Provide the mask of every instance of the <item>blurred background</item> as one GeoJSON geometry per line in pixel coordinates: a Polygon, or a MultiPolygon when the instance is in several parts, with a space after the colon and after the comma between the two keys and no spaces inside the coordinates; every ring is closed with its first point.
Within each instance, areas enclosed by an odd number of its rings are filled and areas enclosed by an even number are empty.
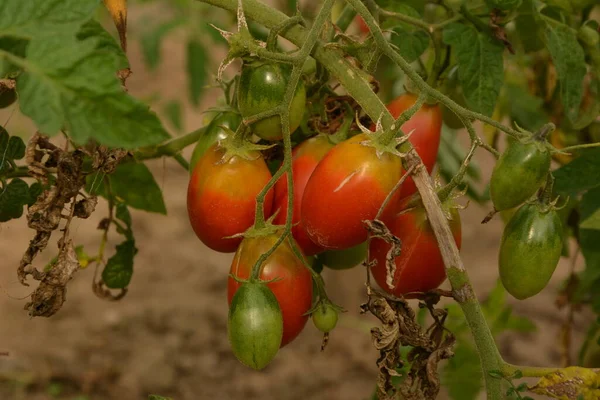
{"type": "MultiPolygon", "coordinates": [[[[164,192],[168,216],[132,211],[138,248],[133,279],[126,297],[117,303],[100,299],[91,292],[94,268],[82,269],[68,287],[67,300],[60,312],[48,319],[30,319],[23,308],[34,287],[22,287],[16,279],[16,268],[32,234],[24,218],[0,225],[0,352],[10,353],[0,357],[0,400],[85,400],[146,399],[149,394],[158,394],[180,400],[209,399],[371,399],[375,386],[377,352],[371,346],[370,329],[378,321],[359,313],[359,305],[366,300],[364,288],[365,270],[359,267],[346,271],[325,270],[324,275],[330,298],[347,309],[324,352],[320,352],[321,335],[309,322],[299,338],[282,350],[268,368],[259,373],[242,366],[231,353],[227,339],[226,280],[232,256],[215,253],[200,244],[189,224],[186,208],[187,172],[171,159],[153,160],[149,165],[164,192]]],[[[174,136],[196,129],[208,121],[203,111],[217,103],[222,92],[214,87],[214,73],[227,48],[208,22],[231,28],[234,16],[190,0],[129,1],[128,54],[133,73],[126,84],[131,94],[148,102],[174,136]]],[[[494,297],[514,318],[493,316],[503,324],[496,339],[507,361],[520,364],[550,366],[561,364],[561,327],[568,314],[555,306],[557,291],[576,263],[563,258],[550,284],[540,295],[520,303],[497,289],[494,297]]],[[[497,284],[497,252],[504,222],[498,217],[485,226],[479,223],[492,207],[471,201],[463,212],[463,257],[479,298],[485,301],[497,284]]],[[[72,229],[76,243],[94,252],[101,238],[97,225],[107,211],[102,199],[90,220],[75,220],[72,229]]],[[[471,350],[462,350],[453,362],[454,371],[442,374],[442,381],[453,381],[456,386],[471,384],[478,367],[471,350]]],[[[0,111],[0,121],[13,134],[28,138],[36,131],[15,105],[0,111]]],[[[395,69],[385,69],[387,75],[378,78],[397,83],[380,87],[388,89],[380,94],[387,100],[403,90],[395,69]]],[[[580,344],[589,315],[575,314],[572,343],[580,344]]],[[[482,183],[489,179],[493,160],[481,152],[476,158],[482,183]]],[[[468,138],[464,131],[450,131],[452,143],[464,149],[468,138]]],[[[51,245],[38,260],[40,268],[55,255],[51,245]]],[[[101,9],[98,16],[112,34],[116,34],[107,14],[101,9]]],[[[275,5],[289,13],[293,2],[284,1],[275,5]]],[[[463,398],[444,389],[439,398],[463,398]]],[[[302,9],[307,13],[319,3],[310,1],[302,9]]],[[[234,64],[227,73],[235,74],[240,65],[234,64]]],[[[183,155],[188,159],[192,149],[188,147],[183,155]]],[[[256,36],[261,34],[260,27],[253,27],[256,36]]],[[[484,194],[481,183],[473,185],[484,194]]],[[[459,312],[454,323],[461,325],[459,312]]],[[[578,345],[572,346],[574,358],[578,345]]],[[[468,331],[462,333],[468,341],[468,331]]]]}

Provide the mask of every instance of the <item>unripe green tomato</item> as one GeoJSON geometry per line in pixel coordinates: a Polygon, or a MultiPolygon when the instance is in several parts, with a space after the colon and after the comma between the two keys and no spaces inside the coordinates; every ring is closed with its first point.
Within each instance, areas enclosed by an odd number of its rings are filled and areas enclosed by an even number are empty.
{"type": "Polygon", "coordinates": [[[11,105],[15,102],[17,98],[16,91],[14,90],[3,90],[0,94],[0,109],[5,108],[11,105]]]}
{"type": "Polygon", "coordinates": [[[203,136],[198,141],[193,151],[190,161],[190,169],[189,167],[190,175],[193,171],[195,166],[199,160],[214,143],[218,141],[226,138],[227,134],[223,126],[228,128],[233,131],[237,129],[242,120],[240,115],[238,113],[226,111],[218,114],[209,124],[203,136]]]}
{"type": "Polygon", "coordinates": [[[597,47],[600,42],[600,36],[597,30],[596,30],[591,27],[586,25],[582,25],[579,29],[577,35],[578,39],[589,48],[597,47]]]}
{"type": "Polygon", "coordinates": [[[316,328],[325,333],[327,333],[333,330],[337,324],[338,318],[338,313],[336,309],[330,304],[322,304],[313,312],[312,317],[313,322],[316,328]]]}
{"type": "Polygon", "coordinates": [[[485,0],[485,1],[489,8],[494,9],[498,9],[504,11],[512,10],[518,8],[521,4],[522,0],[485,0]]]}
{"type": "Polygon", "coordinates": [[[276,355],[280,347],[283,333],[283,319],[279,304],[273,292],[263,283],[244,283],[236,292],[231,302],[228,319],[228,337],[234,354],[243,364],[256,370],[260,370],[267,366],[276,355]]]}
{"type": "MultiPolygon", "coordinates": [[[[238,90],[238,104],[240,112],[243,118],[249,118],[263,112],[268,111],[280,105],[283,101],[293,66],[287,64],[264,62],[252,62],[243,64],[238,90]]],[[[277,114],[257,121],[250,125],[252,132],[262,139],[273,141],[281,140],[283,136],[281,119],[277,114]]],[[[304,83],[301,78],[298,84],[290,106],[289,123],[289,130],[292,134],[299,126],[304,115],[306,99],[306,91],[304,83]]]]}
{"type": "Polygon", "coordinates": [[[350,269],[360,264],[365,260],[367,253],[367,241],[347,249],[339,250],[332,250],[326,251],[318,255],[318,258],[322,261],[323,265],[331,269],[338,270],[350,269]]]}
{"type": "Polygon", "coordinates": [[[514,215],[504,229],[499,255],[499,269],[501,281],[508,292],[516,298],[522,300],[533,296],[540,292],[548,283],[556,268],[561,255],[563,243],[562,226],[559,216],[555,209],[536,203],[523,205],[514,215]]]}
{"type": "MultiPolygon", "coordinates": [[[[454,129],[462,129],[464,126],[463,122],[460,119],[454,112],[445,106],[442,106],[442,117],[444,122],[449,128],[454,129]]],[[[463,94],[459,89],[448,94],[450,98],[456,102],[459,106],[466,107],[466,101],[463,94]]]]}
{"type": "Polygon", "coordinates": [[[524,143],[520,141],[513,141],[501,156],[494,167],[490,182],[490,193],[495,209],[499,211],[515,207],[532,197],[545,181],[551,162],[551,155],[545,146],[545,142],[535,141],[524,143]]]}

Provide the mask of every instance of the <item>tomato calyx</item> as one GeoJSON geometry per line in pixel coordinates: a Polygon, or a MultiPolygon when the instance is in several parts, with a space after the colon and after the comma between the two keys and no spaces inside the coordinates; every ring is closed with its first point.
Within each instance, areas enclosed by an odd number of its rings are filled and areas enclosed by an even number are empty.
{"type": "Polygon", "coordinates": [[[226,133],[226,138],[218,141],[218,146],[224,150],[221,158],[218,163],[226,163],[234,157],[239,157],[248,160],[255,160],[261,156],[260,150],[261,151],[268,149],[274,146],[274,144],[268,145],[262,145],[254,143],[244,139],[245,128],[236,132],[225,126],[220,126],[226,133]]]}
{"type": "Polygon", "coordinates": [[[395,127],[393,124],[390,128],[390,132],[385,130],[382,125],[382,118],[380,117],[377,122],[375,127],[375,131],[372,131],[361,123],[357,118],[356,122],[361,132],[367,136],[367,140],[360,142],[361,145],[375,148],[376,156],[381,159],[386,153],[402,158],[406,156],[406,153],[399,152],[398,147],[408,141],[410,136],[414,131],[414,130],[400,137],[396,137],[392,131],[395,131],[395,127]]]}

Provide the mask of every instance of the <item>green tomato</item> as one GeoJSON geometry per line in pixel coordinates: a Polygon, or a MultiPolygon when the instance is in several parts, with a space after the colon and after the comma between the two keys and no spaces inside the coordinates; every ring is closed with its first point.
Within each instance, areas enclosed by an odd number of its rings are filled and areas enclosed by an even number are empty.
{"type": "MultiPolygon", "coordinates": [[[[284,98],[292,69],[291,65],[265,62],[253,62],[243,64],[238,90],[238,105],[243,118],[248,118],[260,113],[268,111],[280,105],[284,98]]],[[[251,125],[252,132],[264,140],[276,141],[283,138],[280,116],[272,116],[257,121],[251,125]]],[[[306,99],[306,91],[304,82],[300,80],[290,106],[289,127],[291,133],[297,129],[301,122],[304,115],[306,99]]]]}
{"type": "Polygon", "coordinates": [[[231,302],[228,319],[228,336],[234,354],[243,364],[256,370],[260,370],[266,367],[276,355],[280,347],[283,334],[283,320],[278,301],[272,291],[264,283],[243,283],[236,292],[231,302]]]}
{"type": "Polygon", "coordinates": [[[597,47],[600,41],[600,36],[598,32],[591,27],[586,25],[582,25],[579,29],[577,35],[578,39],[584,44],[588,47],[591,48],[597,47]]]}
{"type": "Polygon", "coordinates": [[[360,264],[365,260],[367,253],[367,241],[360,244],[343,250],[332,250],[326,251],[318,255],[318,257],[325,266],[331,269],[338,270],[350,269],[360,264]]]}
{"type": "Polygon", "coordinates": [[[240,115],[238,113],[226,111],[218,114],[209,124],[203,136],[198,141],[193,151],[190,163],[190,169],[189,167],[190,175],[193,171],[195,166],[199,160],[214,143],[225,138],[228,135],[223,126],[235,131],[238,127],[242,120],[240,115]]]}
{"type": "Polygon", "coordinates": [[[544,182],[550,167],[551,155],[545,146],[543,142],[535,140],[533,142],[525,143],[518,141],[513,141],[497,162],[492,173],[490,184],[490,193],[495,209],[499,211],[512,208],[524,202],[534,195],[544,182]]]}
{"type": "Polygon", "coordinates": [[[327,333],[333,330],[337,324],[338,318],[338,313],[336,309],[330,304],[325,304],[321,303],[319,307],[313,312],[312,317],[313,322],[316,328],[325,333],[327,333]]]}
{"type": "Polygon", "coordinates": [[[555,209],[536,203],[523,205],[515,214],[506,226],[502,238],[499,255],[499,269],[501,281],[508,292],[516,298],[522,300],[537,294],[546,286],[553,274],[560,258],[563,244],[562,231],[562,225],[558,214],[555,209]]]}

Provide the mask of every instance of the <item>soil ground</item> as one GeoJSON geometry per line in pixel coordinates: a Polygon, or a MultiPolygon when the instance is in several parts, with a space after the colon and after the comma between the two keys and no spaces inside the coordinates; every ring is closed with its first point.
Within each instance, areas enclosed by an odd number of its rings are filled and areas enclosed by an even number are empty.
{"type": "MultiPolygon", "coordinates": [[[[21,287],[16,278],[16,267],[32,235],[23,219],[0,225],[0,351],[9,351],[9,356],[0,356],[0,400],[89,400],[146,399],[150,392],[182,400],[211,399],[266,399],[367,400],[373,391],[376,373],[375,356],[368,333],[375,320],[359,314],[358,307],[364,300],[364,271],[360,268],[344,272],[330,271],[324,273],[331,297],[347,309],[325,352],[320,352],[321,335],[309,324],[299,338],[281,351],[273,363],[263,372],[254,372],[242,366],[230,352],[226,331],[226,278],[231,257],[210,251],[200,243],[189,226],[186,208],[187,173],[171,160],[158,160],[149,163],[165,194],[168,216],[133,211],[134,228],[139,252],[136,258],[135,271],[128,295],[120,302],[109,302],[95,297],[91,290],[93,269],[80,270],[68,287],[67,301],[59,313],[48,319],[30,319],[23,308],[33,287],[21,287]]],[[[530,317],[539,326],[536,333],[525,335],[504,334],[498,340],[501,351],[508,361],[521,364],[547,366],[559,364],[559,330],[566,313],[555,308],[554,300],[558,286],[569,273],[570,262],[563,260],[549,286],[537,297],[520,303],[511,299],[516,313],[530,317]]],[[[486,225],[479,223],[488,210],[472,204],[463,213],[463,257],[478,295],[483,300],[495,284],[498,275],[496,257],[502,226],[499,218],[486,225]]],[[[175,37],[165,45],[164,61],[156,72],[150,73],[144,70],[137,44],[131,41],[130,53],[134,74],[127,83],[131,93],[143,97],[157,92],[166,98],[176,98],[186,91],[183,72],[183,45],[175,37]]],[[[91,220],[77,221],[73,227],[75,241],[94,253],[101,237],[96,227],[106,211],[106,204],[101,202],[91,220]]],[[[33,134],[33,128],[16,114],[8,125],[9,131],[33,134]]],[[[201,124],[202,114],[186,105],[185,129],[193,129],[201,124]]],[[[575,321],[574,343],[581,343],[582,332],[586,325],[585,317],[579,315],[575,321]]],[[[480,158],[485,176],[489,176],[490,159],[480,158]]],[[[209,91],[205,96],[205,106],[214,102],[216,92],[209,91]]],[[[40,267],[53,256],[48,250],[38,261],[40,267]]],[[[5,122],[12,110],[0,112],[0,122],[5,122]]]]}

